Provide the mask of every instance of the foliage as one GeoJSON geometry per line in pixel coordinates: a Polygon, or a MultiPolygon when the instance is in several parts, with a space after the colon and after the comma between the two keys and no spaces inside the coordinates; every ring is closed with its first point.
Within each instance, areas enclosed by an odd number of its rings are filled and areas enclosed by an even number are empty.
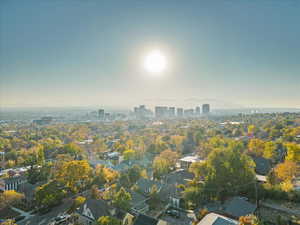
{"type": "Polygon", "coordinates": [[[79,196],[75,198],[72,204],[71,209],[72,212],[76,210],[76,208],[80,207],[86,200],[86,198],[82,196],[79,196]]]}
{"type": "Polygon", "coordinates": [[[112,217],[107,216],[103,216],[101,217],[97,220],[97,225],[120,225],[121,223],[122,222],[117,219],[112,217]]]}
{"type": "Polygon", "coordinates": [[[287,153],[286,160],[295,161],[293,162],[300,163],[300,144],[292,143],[286,143],[287,153]]]}
{"type": "Polygon", "coordinates": [[[0,208],[11,205],[15,205],[21,202],[22,199],[24,199],[24,195],[15,191],[16,190],[7,190],[0,194],[0,208]]]}
{"type": "Polygon", "coordinates": [[[248,215],[244,216],[241,216],[239,219],[239,225],[262,225],[262,224],[259,220],[255,215],[248,215]]]}
{"type": "Polygon", "coordinates": [[[299,167],[297,164],[297,163],[290,161],[284,161],[286,162],[277,165],[274,171],[277,177],[280,181],[291,181],[299,172],[299,167]]]}
{"type": "Polygon", "coordinates": [[[6,220],[5,221],[0,223],[0,225],[17,225],[14,220],[10,219],[6,220]]]}
{"type": "Polygon", "coordinates": [[[52,182],[43,185],[37,188],[35,196],[36,200],[37,203],[40,208],[50,208],[61,203],[62,200],[65,194],[62,188],[59,184],[59,183],[55,181],[50,181],[52,182]]]}
{"type": "Polygon", "coordinates": [[[170,166],[167,160],[158,156],[154,159],[153,163],[154,177],[157,178],[161,178],[161,177],[169,172],[170,168],[169,166],[170,166]]]}
{"type": "Polygon", "coordinates": [[[73,160],[75,161],[65,162],[62,164],[62,168],[58,171],[57,172],[56,176],[57,180],[63,184],[73,192],[75,193],[77,192],[87,185],[91,180],[91,174],[92,170],[87,161],[83,160],[73,160]]]}
{"type": "Polygon", "coordinates": [[[123,187],[113,196],[113,200],[112,202],[115,206],[120,208],[124,210],[129,210],[131,206],[130,200],[131,202],[131,196],[129,192],[127,192],[123,187]]]}

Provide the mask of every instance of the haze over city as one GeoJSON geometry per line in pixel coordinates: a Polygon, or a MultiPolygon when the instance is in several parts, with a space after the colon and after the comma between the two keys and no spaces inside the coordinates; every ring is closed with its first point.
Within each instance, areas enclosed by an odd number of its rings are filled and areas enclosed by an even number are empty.
{"type": "Polygon", "coordinates": [[[229,1],[133,1],[58,0],[44,1],[31,0],[23,1],[1,0],[0,8],[0,107],[38,107],[103,106],[124,108],[128,109],[138,104],[145,104],[151,106],[162,104],[177,106],[190,106],[205,103],[205,99],[223,103],[218,108],[258,107],[300,108],[300,94],[299,90],[300,78],[300,45],[299,14],[300,2],[293,0],[281,1],[275,0],[229,1]]]}

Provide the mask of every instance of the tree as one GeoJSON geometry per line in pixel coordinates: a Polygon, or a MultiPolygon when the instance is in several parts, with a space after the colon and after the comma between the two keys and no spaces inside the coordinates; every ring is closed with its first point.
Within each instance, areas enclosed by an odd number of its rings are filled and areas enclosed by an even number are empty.
{"type": "Polygon", "coordinates": [[[239,219],[239,225],[262,225],[262,224],[256,216],[251,214],[252,215],[241,216],[239,219]]]}
{"type": "Polygon", "coordinates": [[[159,156],[163,159],[164,159],[168,162],[169,166],[170,167],[174,167],[178,158],[179,158],[178,153],[175,152],[169,149],[166,150],[162,151],[164,152],[161,152],[159,156]]]}
{"type": "Polygon", "coordinates": [[[60,185],[55,181],[50,181],[52,182],[43,185],[37,188],[35,196],[36,200],[37,203],[40,208],[49,208],[54,206],[60,203],[63,198],[65,194],[60,185]]]}
{"type": "MultiPolygon", "coordinates": [[[[195,174],[200,174],[204,178],[204,182],[202,191],[206,192],[202,195],[210,199],[219,198],[224,198],[231,195],[240,193],[244,188],[245,191],[245,184],[253,184],[255,176],[254,169],[254,162],[246,155],[238,151],[234,151],[233,149],[229,148],[224,149],[216,149],[211,152],[206,160],[205,164],[201,164],[197,167],[192,168],[195,174]]],[[[190,191],[188,188],[186,191],[190,191]]]]}
{"type": "Polygon", "coordinates": [[[132,200],[130,193],[128,192],[122,187],[113,197],[113,201],[112,202],[115,206],[120,208],[126,211],[127,210],[129,210],[131,206],[130,200],[131,202],[131,198],[132,200]]]}
{"type": "Polygon", "coordinates": [[[75,161],[65,162],[63,163],[62,168],[58,171],[57,172],[56,176],[57,180],[63,184],[73,192],[75,193],[77,192],[85,186],[91,181],[91,174],[92,170],[87,161],[83,160],[73,160],[75,161]]]}
{"type": "Polygon", "coordinates": [[[6,190],[8,191],[4,191],[1,195],[0,193],[0,202],[2,202],[2,207],[11,205],[15,205],[21,202],[22,199],[24,199],[24,195],[15,191],[16,190],[6,190]]]}
{"type": "Polygon", "coordinates": [[[0,223],[0,225],[17,225],[14,220],[10,219],[6,220],[5,221],[0,223]]]}
{"type": "Polygon", "coordinates": [[[254,155],[257,156],[262,156],[264,152],[265,146],[264,142],[262,140],[255,138],[253,139],[251,139],[248,145],[249,153],[254,155]]]}
{"type": "Polygon", "coordinates": [[[274,159],[276,156],[276,144],[274,142],[270,141],[269,142],[265,142],[264,147],[263,157],[267,158],[268,159],[274,159]]]}
{"type": "Polygon", "coordinates": [[[277,178],[282,181],[291,181],[299,172],[299,167],[296,162],[291,161],[287,161],[287,160],[283,163],[278,164],[275,168],[275,173],[277,178]]]}
{"type": "Polygon", "coordinates": [[[141,174],[142,170],[140,166],[136,165],[132,166],[134,167],[129,168],[127,172],[130,183],[132,184],[136,183],[136,182],[141,176],[141,174]]]}
{"type": "Polygon", "coordinates": [[[107,216],[104,216],[100,217],[97,221],[97,225],[120,225],[121,223],[118,219],[111,217],[107,216]]]}
{"type": "Polygon", "coordinates": [[[300,163],[300,144],[292,143],[289,143],[285,144],[285,145],[287,149],[287,153],[286,160],[295,161],[293,162],[300,163]]]}
{"type": "Polygon", "coordinates": [[[126,150],[123,152],[124,160],[132,160],[136,159],[136,151],[131,149],[127,149],[129,150],[126,150]]]}
{"type": "Polygon", "coordinates": [[[82,154],[83,150],[76,144],[72,142],[72,143],[67,144],[63,146],[62,151],[62,153],[66,154],[70,154],[72,156],[76,159],[78,158],[78,156],[82,154]]]}
{"type": "Polygon", "coordinates": [[[162,158],[158,156],[154,159],[153,163],[154,177],[159,178],[164,175],[168,173],[170,169],[169,164],[167,160],[162,158]]]}
{"type": "Polygon", "coordinates": [[[91,190],[91,197],[94,199],[99,199],[100,198],[100,194],[101,194],[97,186],[98,185],[92,185],[91,190]]]}
{"type": "Polygon", "coordinates": [[[79,196],[75,198],[71,207],[71,210],[72,212],[76,210],[76,208],[80,207],[86,200],[86,198],[82,196],[79,196]]]}
{"type": "Polygon", "coordinates": [[[96,166],[94,182],[99,185],[103,185],[107,183],[111,183],[115,182],[118,178],[119,177],[119,173],[116,171],[109,168],[107,168],[102,165],[98,165],[96,166]]]}

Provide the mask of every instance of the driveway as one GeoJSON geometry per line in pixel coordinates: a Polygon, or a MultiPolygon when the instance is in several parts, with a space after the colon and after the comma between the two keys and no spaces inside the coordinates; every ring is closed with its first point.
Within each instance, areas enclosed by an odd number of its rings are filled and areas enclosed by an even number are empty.
{"type": "Polygon", "coordinates": [[[192,223],[195,219],[195,215],[192,211],[188,212],[186,212],[180,211],[180,218],[176,218],[165,214],[160,217],[160,219],[161,219],[169,223],[169,224],[176,225],[191,225],[192,223]]]}

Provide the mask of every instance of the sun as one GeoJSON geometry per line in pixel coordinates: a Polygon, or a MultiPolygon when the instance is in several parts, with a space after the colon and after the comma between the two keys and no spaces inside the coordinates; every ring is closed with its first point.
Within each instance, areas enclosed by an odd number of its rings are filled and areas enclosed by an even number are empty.
{"type": "Polygon", "coordinates": [[[158,50],[154,50],[148,54],[145,59],[144,64],[144,68],[149,72],[153,73],[158,74],[165,70],[166,68],[166,57],[161,53],[162,52],[158,50]]]}

